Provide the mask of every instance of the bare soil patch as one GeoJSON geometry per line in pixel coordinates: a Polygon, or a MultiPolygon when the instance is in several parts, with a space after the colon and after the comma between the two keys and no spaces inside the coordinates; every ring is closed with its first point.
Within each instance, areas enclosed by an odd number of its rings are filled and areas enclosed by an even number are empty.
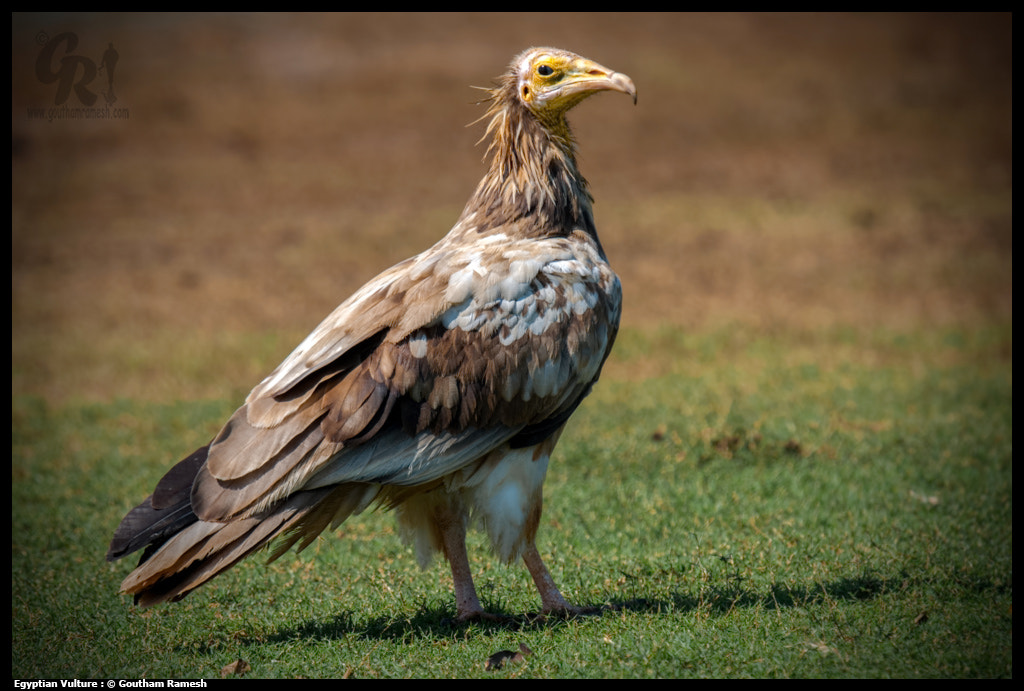
{"type": "MultiPolygon", "coordinates": [[[[687,15],[530,15],[14,15],[12,31],[12,363],[15,393],[88,396],[139,395],[176,347],[196,358],[221,347],[219,370],[266,371],[333,307],[377,272],[433,243],[448,230],[483,171],[482,126],[465,127],[482,114],[473,85],[488,86],[512,55],[528,45],[549,44],[572,49],[632,76],[639,88],[639,105],[603,94],[574,112],[584,172],[592,182],[601,237],[626,287],[626,328],[671,324],[697,329],[736,323],[762,328],[975,326],[1012,320],[1012,15],[687,15]],[[99,62],[109,43],[119,52],[112,107],[126,109],[128,119],[37,119],[28,110],[54,108],[55,85],[40,81],[34,69],[44,39],[64,31],[77,34],[75,54],[99,62]],[[246,348],[235,339],[263,332],[277,335],[254,362],[234,362],[246,348]]],[[[105,71],[92,86],[107,87],[105,71]]]]}

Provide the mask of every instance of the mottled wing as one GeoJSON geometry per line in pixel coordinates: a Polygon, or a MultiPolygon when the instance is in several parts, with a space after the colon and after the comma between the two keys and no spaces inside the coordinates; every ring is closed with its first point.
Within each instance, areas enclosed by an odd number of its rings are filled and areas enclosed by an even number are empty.
{"type": "Polygon", "coordinates": [[[193,488],[192,507],[201,519],[217,521],[255,515],[300,490],[354,482],[413,486],[429,483],[456,470],[503,443],[525,445],[539,441],[561,426],[589,391],[614,341],[620,309],[620,283],[588,236],[519,242],[495,233],[471,243],[442,243],[378,276],[332,314],[248,397],[211,445],[208,460],[193,488]]]}

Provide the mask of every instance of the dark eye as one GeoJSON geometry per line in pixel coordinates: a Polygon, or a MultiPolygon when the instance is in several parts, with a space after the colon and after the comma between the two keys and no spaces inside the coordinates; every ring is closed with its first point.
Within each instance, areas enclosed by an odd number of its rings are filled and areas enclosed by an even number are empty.
{"type": "Polygon", "coordinates": [[[553,74],[553,70],[550,66],[546,65],[540,65],[537,69],[537,73],[542,76],[548,76],[553,74]]]}

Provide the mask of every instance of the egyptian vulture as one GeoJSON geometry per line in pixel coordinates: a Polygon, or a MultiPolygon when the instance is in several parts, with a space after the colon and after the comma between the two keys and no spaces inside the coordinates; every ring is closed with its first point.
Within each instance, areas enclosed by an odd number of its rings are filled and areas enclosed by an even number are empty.
{"type": "Polygon", "coordinates": [[[439,550],[451,565],[458,621],[485,617],[470,571],[464,536],[472,521],[486,531],[497,557],[509,563],[521,556],[538,589],[544,613],[573,611],[557,588],[534,543],[542,510],[542,487],[551,454],[566,423],[593,386],[612,347],[621,315],[621,286],[598,240],[587,183],[579,172],[566,112],[598,90],[619,91],[637,99],[631,78],[564,50],[534,47],[517,56],[489,94],[489,168],[452,230],[431,248],[384,271],[340,305],[250,394],[211,442],[175,465],[142,503],[127,514],[114,534],[107,556],[112,561],[144,548],[139,564],[120,587],[142,606],[177,600],[278,537],[271,560],[296,545],[301,551],[322,532],[373,505],[394,509],[402,535],[423,565],[439,550]]]}

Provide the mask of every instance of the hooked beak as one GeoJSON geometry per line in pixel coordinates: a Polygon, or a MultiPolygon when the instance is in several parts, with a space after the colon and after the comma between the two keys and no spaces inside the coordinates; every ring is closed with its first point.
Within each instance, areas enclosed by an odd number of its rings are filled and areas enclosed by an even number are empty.
{"type": "Polygon", "coordinates": [[[611,70],[597,63],[581,58],[572,65],[569,79],[565,80],[564,86],[560,89],[563,96],[577,95],[585,96],[598,91],[607,90],[624,93],[632,97],[635,105],[637,101],[637,92],[633,80],[625,74],[611,70]]]}

